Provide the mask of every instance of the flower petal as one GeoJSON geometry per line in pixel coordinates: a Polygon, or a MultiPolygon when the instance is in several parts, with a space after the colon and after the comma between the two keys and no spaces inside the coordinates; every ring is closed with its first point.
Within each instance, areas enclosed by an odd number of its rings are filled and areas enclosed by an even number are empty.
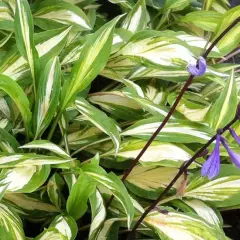
{"type": "Polygon", "coordinates": [[[239,145],[240,145],[240,138],[235,131],[231,128],[229,128],[229,130],[232,136],[239,145]]]}
{"type": "Polygon", "coordinates": [[[203,75],[206,71],[207,65],[205,58],[204,58],[200,56],[198,60],[197,65],[190,63],[189,64],[188,63],[187,70],[190,74],[195,76],[199,76],[203,75]]]}
{"type": "Polygon", "coordinates": [[[211,179],[215,177],[219,174],[220,170],[220,135],[217,135],[216,141],[216,145],[214,150],[207,160],[203,165],[201,172],[202,176],[208,176],[209,179],[211,179]]]}
{"type": "Polygon", "coordinates": [[[240,155],[232,151],[228,145],[227,146],[226,140],[222,138],[221,141],[223,145],[227,151],[233,163],[236,167],[240,168],[240,155]]]}

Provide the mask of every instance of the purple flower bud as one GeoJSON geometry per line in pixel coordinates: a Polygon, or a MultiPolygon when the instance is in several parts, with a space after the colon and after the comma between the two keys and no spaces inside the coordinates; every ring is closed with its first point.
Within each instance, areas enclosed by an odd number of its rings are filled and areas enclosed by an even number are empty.
{"type": "Polygon", "coordinates": [[[229,130],[232,136],[239,145],[240,145],[240,138],[235,131],[231,128],[229,128],[229,130]]]}
{"type": "Polygon", "coordinates": [[[203,75],[206,71],[207,66],[205,58],[204,58],[200,56],[197,62],[197,64],[195,64],[189,63],[187,67],[187,71],[192,75],[195,76],[199,76],[203,75]]]}
{"type": "Polygon", "coordinates": [[[240,168],[240,155],[232,151],[228,145],[227,144],[225,139],[223,138],[221,138],[221,142],[227,151],[232,161],[236,167],[240,168]]]}
{"type": "Polygon", "coordinates": [[[220,135],[218,134],[216,138],[216,143],[214,151],[212,153],[207,160],[203,165],[201,172],[202,176],[208,176],[209,179],[211,179],[215,177],[219,174],[220,170],[220,135]]]}

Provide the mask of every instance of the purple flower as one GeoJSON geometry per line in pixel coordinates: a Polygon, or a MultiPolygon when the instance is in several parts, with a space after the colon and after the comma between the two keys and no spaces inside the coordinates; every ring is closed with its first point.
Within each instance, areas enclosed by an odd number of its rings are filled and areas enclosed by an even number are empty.
{"type": "Polygon", "coordinates": [[[195,64],[189,63],[187,67],[187,71],[192,75],[195,76],[199,76],[203,75],[206,71],[207,66],[205,58],[204,58],[200,56],[197,62],[197,64],[195,64]]]}
{"type": "Polygon", "coordinates": [[[229,155],[232,160],[232,161],[236,167],[240,168],[240,155],[232,151],[228,145],[227,144],[225,139],[223,138],[221,138],[221,142],[227,151],[229,155]]]}
{"type": "Polygon", "coordinates": [[[231,128],[229,128],[229,130],[232,136],[239,145],[240,145],[240,138],[235,131],[231,128]]]}
{"type": "Polygon", "coordinates": [[[220,171],[220,135],[218,134],[216,138],[216,143],[214,151],[212,153],[207,160],[203,165],[201,172],[202,176],[208,176],[208,177],[210,180],[218,175],[220,171]]]}

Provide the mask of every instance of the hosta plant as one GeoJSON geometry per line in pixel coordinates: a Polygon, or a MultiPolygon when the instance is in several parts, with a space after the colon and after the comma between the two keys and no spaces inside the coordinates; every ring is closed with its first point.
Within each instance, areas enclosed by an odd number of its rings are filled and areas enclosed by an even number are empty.
{"type": "Polygon", "coordinates": [[[1,0],[0,5],[0,199],[0,239],[64,240],[85,239],[96,240],[119,239],[227,240],[224,230],[224,221],[221,216],[221,211],[239,209],[240,189],[240,130],[239,85],[240,79],[239,64],[231,60],[240,49],[240,6],[232,8],[227,0],[60,0],[1,0]]]}

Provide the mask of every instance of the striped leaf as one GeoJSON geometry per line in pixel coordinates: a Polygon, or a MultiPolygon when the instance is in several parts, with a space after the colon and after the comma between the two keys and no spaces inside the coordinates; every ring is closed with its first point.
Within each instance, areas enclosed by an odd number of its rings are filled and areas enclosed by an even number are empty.
{"type": "Polygon", "coordinates": [[[30,153],[26,153],[22,154],[21,153],[17,154],[7,154],[1,153],[0,156],[0,168],[19,167],[23,167],[35,165],[37,166],[40,165],[57,164],[69,162],[74,160],[66,157],[65,159],[52,156],[39,155],[30,153]]]}
{"type": "Polygon", "coordinates": [[[88,118],[90,122],[91,122],[105,133],[110,136],[115,146],[115,152],[117,153],[119,149],[120,143],[121,141],[118,128],[114,121],[110,118],[103,112],[94,107],[85,100],[81,98],[80,100],[80,98],[75,102],[78,111],[88,118]]]}
{"type": "Polygon", "coordinates": [[[134,208],[132,202],[128,193],[124,185],[120,179],[112,172],[108,173],[106,173],[104,169],[98,166],[97,165],[95,161],[94,160],[89,164],[83,164],[82,169],[86,174],[92,178],[99,184],[107,188],[115,197],[119,202],[122,206],[127,216],[127,223],[129,229],[134,216],[134,208]]]}
{"type": "MultiPolygon", "coordinates": [[[[194,143],[192,142],[201,143],[205,143],[214,135],[214,131],[210,128],[202,124],[196,123],[191,122],[186,120],[170,120],[158,135],[155,139],[164,142],[188,143],[194,143]]],[[[133,124],[128,128],[122,132],[121,136],[131,136],[140,138],[145,139],[149,139],[154,132],[155,132],[162,122],[160,117],[153,117],[145,120],[141,120],[133,124]]]]}
{"type": "Polygon", "coordinates": [[[21,148],[38,149],[45,149],[55,153],[57,155],[63,158],[70,158],[70,157],[62,148],[55,144],[49,141],[45,140],[36,140],[21,146],[21,148]]]}
{"type": "Polygon", "coordinates": [[[94,190],[96,191],[90,196],[90,200],[92,215],[92,220],[88,239],[91,240],[95,240],[97,235],[99,234],[101,226],[102,226],[105,220],[107,213],[104,205],[104,201],[99,191],[98,190],[94,190]]]}
{"type": "Polygon", "coordinates": [[[88,198],[92,195],[96,187],[96,185],[94,182],[88,175],[81,171],[76,183],[74,184],[72,188],[69,196],[67,200],[66,207],[68,214],[72,216],[76,220],[83,216],[83,215],[87,210],[88,206],[87,205],[88,198]]]}
{"type": "Polygon", "coordinates": [[[231,75],[226,84],[224,88],[216,102],[213,105],[209,111],[208,120],[209,123],[212,128],[216,130],[217,129],[221,128],[224,126],[234,118],[238,102],[237,93],[237,89],[233,70],[231,74],[231,75]],[[231,108],[228,107],[231,106],[231,108]]]}
{"type": "Polygon", "coordinates": [[[139,119],[143,118],[142,117],[143,113],[141,106],[135,101],[125,96],[122,92],[118,91],[113,91],[109,92],[104,92],[94,93],[89,96],[89,101],[93,103],[98,105],[106,111],[110,113],[112,115],[118,118],[126,120],[139,119]]]}
{"type": "MultiPolygon", "coordinates": [[[[140,159],[141,164],[145,166],[163,166],[176,167],[180,166],[183,162],[188,160],[192,157],[193,153],[190,149],[181,144],[164,143],[157,141],[153,141],[153,142],[144,155],[140,159]]],[[[146,140],[136,139],[128,139],[121,143],[120,149],[116,156],[113,151],[108,152],[100,156],[107,157],[112,156],[115,161],[122,162],[131,159],[135,159],[138,155],[147,142],[146,140]]],[[[196,167],[196,164],[193,163],[191,166],[192,168],[196,167]]]]}
{"type": "Polygon", "coordinates": [[[184,197],[189,198],[193,198],[209,202],[213,204],[217,207],[228,207],[233,206],[239,204],[239,197],[240,179],[239,170],[232,165],[225,165],[221,164],[221,171],[217,178],[210,181],[206,178],[201,177],[200,172],[197,172],[190,180],[184,195],[184,197]]]}
{"type": "Polygon", "coordinates": [[[42,28],[42,29],[47,30],[55,28],[63,27],[63,25],[69,25],[67,26],[73,25],[76,30],[82,31],[91,30],[91,27],[88,19],[84,12],[79,8],[70,3],[64,2],[65,1],[49,0],[44,0],[46,1],[41,1],[37,6],[37,8],[34,13],[34,16],[35,24],[42,28]]]}
{"type": "Polygon", "coordinates": [[[147,11],[145,3],[145,0],[139,0],[128,14],[122,23],[121,27],[130,31],[134,33],[145,29],[146,28],[148,19],[147,18],[147,11]]]}
{"type": "MultiPolygon", "coordinates": [[[[40,58],[40,63],[44,63],[45,67],[46,62],[60,53],[65,45],[67,38],[69,32],[71,28],[65,29],[61,29],[46,31],[39,33],[35,34],[34,37],[38,54],[40,58]]],[[[14,46],[7,55],[3,59],[1,63],[0,70],[1,73],[10,77],[16,80],[22,79],[28,75],[29,71],[29,66],[24,58],[20,56],[16,48],[14,46]]]]}
{"type": "Polygon", "coordinates": [[[111,67],[111,61],[118,61],[123,58],[128,58],[138,62],[141,64],[143,63],[148,65],[150,67],[161,67],[159,66],[175,67],[186,66],[188,62],[195,61],[193,53],[189,50],[181,40],[173,36],[166,36],[170,34],[165,34],[161,32],[153,31],[143,31],[134,35],[129,41],[122,49],[112,56],[112,58],[107,66],[111,67]]]}
{"type": "Polygon", "coordinates": [[[209,206],[205,203],[204,202],[197,199],[192,199],[194,200],[184,200],[184,204],[185,203],[193,209],[198,216],[202,217],[204,220],[213,225],[215,225],[221,227],[222,223],[220,219],[219,218],[220,213],[215,211],[217,210],[215,209],[214,209],[209,206]]]}
{"type": "MultiPolygon", "coordinates": [[[[227,55],[228,54],[238,46],[240,42],[240,24],[238,23],[237,25],[226,34],[225,35],[218,43],[217,45],[219,49],[223,55],[227,55]]],[[[215,39],[235,20],[239,17],[240,13],[240,6],[237,6],[229,10],[222,16],[221,21],[219,21],[216,31],[214,35],[214,39],[215,39]]]]}
{"type": "Polygon", "coordinates": [[[26,126],[27,126],[26,131],[28,131],[28,125],[31,120],[31,116],[32,116],[29,106],[29,102],[28,99],[23,90],[15,81],[8,77],[4,75],[0,74],[0,89],[7,93],[13,100],[18,107],[20,112],[21,112],[23,120],[26,126]]]}
{"type": "Polygon", "coordinates": [[[19,152],[23,152],[19,149],[20,145],[16,139],[9,133],[5,130],[1,128],[0,129],[0,147],[2,152],[12,153],[19,152]]]}
{"type": "Polygon", "coordinates": [[[65,184],[64,180],[56,173],[49,179],[49,180],[47,184],[47,189],[48,195],[51,201],[54,205],[55,206],[60,210],[65,202],[65,200],[61,192],[62,191],[65,184]]]}
{"type": "Polygon", "coordinates": [[[65,95],[64,93],[61,105],[63,111],[69,102],[74,99],[75,95],[79,92],[85,89],[94,79],[105,66],[110,54],[113,37],[114,28],[120,17],[117,17],[102,27],[89,38],[83,48],[79,60],[75,64],[72,70],[71,81],[66,83],[65,88],[65,95]]]}
{"type": "Polygon", "coordinates": [[[117,4],[124,8],[128,9],[132,9],[134,5],[134,4],[133,0],[107,0],[110,2],[114,4],[117,4]]]}
{"type": "Polygon", "coordinates": [[[15,25],[15,29],[16,41],[18,49],[22,56],[26,59],[28,63],[30,68],[34,86],[34,87],[36,91],[36,82],[35,78],[36,72],[36,64],[37,58],[38,58],[36,49],[34,43],[33,35],[34,31],[34,26],[31,11],[27,0],[16,0],[16,4],[15,25]]]}
{"type": "Polygon", "coordinates": [[[214,32],[216,29],[220,19],[221,19],[222,15],[221,13],[214,11],[195,11],[190,13],[189,13],[181,20],[184,22],[190,23],[195,25],[206,31],[209,31],[214,32]]]}
{"type": "Polygon", "coordinates": [[[70,216],[61,214],[54,218],[54,219],[51,223],[49,227],[51,228],[55,228],[61,233],[69,240],[73,240],[76,238],[78,230],[78,227],[76,221],[71,217],[70,216]]]}
{"type": "Polygon", "coordinates": [[[186,214],[170,210],[166,214],[159,212],[155,211],[150,214],[144,219],[144,223],[154,230],[158,235],[162,239],[169,239],[173,240],[186,239],[196,239],[201,240],[212,239],[225,240],[229,239],[225,236],[224,232],[207,223],[207,222],[200,218],[195,214],[186,214]]]}
{"type": "Polygon", "coordinates": [[[45,130],[51,122],[55,114],[55,112],[58,106],[58,102],[60,94],[61,86],[61,67],[57,56],[49,61],[46,65],[40,78],[39,83],[37,94],[37,102],[35,106],[35,110],[33,119],[35,124],[35,139],[39,137],[45,130]]]}
{"type": "Polygon", "coordinates": [[[11,205],[14,209],[28,218],[31,219],[31,218],[36,220],[40,219],[40,220],[57,213],[58,209],[54,206],[50,204],[45,202],[41,199],[40,199],[35,196],[31,196],[26,194],[20,193],[6,193],[4,196],[4,201],[6,201],[6,203],[11,205]]]}
{"type": "Polygon", "coordinates": [[[0,2],[0,29],[11,31],[14,29],[14,19],[12,15],[11,10],[6,3],[2,2],[0,2]]]}
{"type": "Polygon", "coordinates": [[[49,239],[54,240],[68,240],[68,238],[63,235],[58,229],[54,228],[48,228],[50,229],[45,229],[41,234],[34,238],[34,240],[45,240],[49,239]]]}
{"type": "MultiPolygon", "coordinates": [[[[145,166],[141,166],[139,165],[134,168],[126,180],[126,183],[129,190],[138,196],[149,199],[156,199],[159,195],[160,191],[161,193],[171,181],[176,174],[180,171],[176,168],[163,167],[145,166]]],[[[174,184],[173,189],[177,189],[180,187],[181,183],[183,180],[183,176],[181,176],[178,181],[174,184]]]]}
{"type": "MultiPolygon", "coordinates": [[[[194,101],[190,101],[184,97],[180,100],[180,101],[176,109],[177,109],[177,111],[181,113],[188,119],[195,122],[200,122],[204,121],[205,117],[207,114],[210,108],[210,106],[206,106],[198,104],[199,103],[194,103],[194,101]]],[[[168,96],[168,101],[171,106],[173,105],[175,100],[177,96],[177,93],[174,92],[168,96]]]]}
{"type": "Polygon", "coordinates": [[[21,219],[19,217],[16,212],[15,212],[9,207],[8,206],[1,203],[0,204],[0,229],[1,235],[3,238],[4,239],[13,239],[24,240],[25,238],[21,219]]]}
{"type": "Polygon", "coordinates": [[[0,178],[0,184],[7,185],[7,191],[10,192],[15,192],[28,193],[33,192],[37,189],[42,186],[47,179],[50,173],[50,166],[46,165],[42,166],[41,165],[37,166],[27,166],[9,169],[4,169],[1,171],[0,178]]]}

